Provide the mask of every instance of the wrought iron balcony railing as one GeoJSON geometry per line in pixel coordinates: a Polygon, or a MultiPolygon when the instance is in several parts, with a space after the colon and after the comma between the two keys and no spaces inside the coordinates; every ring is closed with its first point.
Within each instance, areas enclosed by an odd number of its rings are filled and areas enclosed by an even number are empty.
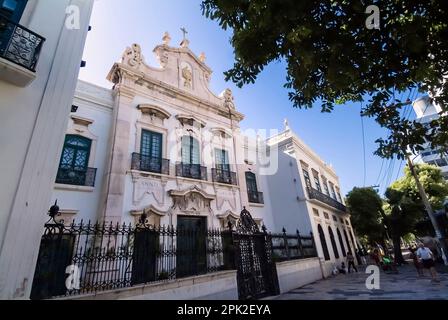
{"type": "Polygon", "coordinates": [[[176,176],[206,181],[207,179],[207,168],[202,166],[198,164],[192,164],[178,163],[180,164],[176,164],[176,176]]]}
{"type": "Polygon", "coordinates": [[[132,158],[131,169],[134,170],[164,174],[169,176],[169,172],[170,160],[166,159],[142,155],[138,153],[133,153],[132,158]]]}
{"type": "Polygon", "coordinates": [[[71,168],[67,169],[63,168],[59,168],[56,179],[56,183],[61,184],[72,185],[83,186],[94,187],[95,185],[96,174],[97,168],[87,168],[81,169],[71,168]]]}
{"type": "Polygon", "coordinates": [[[341,211],[346,212],[346,206],[336,200],[325,194],[313,188],[307,188],[308,190],[308,194],[310,199],[315,199],[341,211]]]}
{"type": "Polygon", "coordinates": [[[248,192],[248,199],[250,203],[253,203],[264,204],[264,201],[263,192],[248,192]]]}
{"type": "Polygon", "coordinates": [[[11,21],[5,17],[0,15],[0,57],[12,62],[29,70],[35,72],[36,67],[42,47],[45,41],[45,38],[18,24],[11,21]]]}
{"type": "Polygon", "coordinates": [[[215,182],[233,185],[237,185],[237,176],[235,172],[232,172],[228,170],[216,169],[218,168],[212,168],[212,178],[213,182],[215,182]]]}

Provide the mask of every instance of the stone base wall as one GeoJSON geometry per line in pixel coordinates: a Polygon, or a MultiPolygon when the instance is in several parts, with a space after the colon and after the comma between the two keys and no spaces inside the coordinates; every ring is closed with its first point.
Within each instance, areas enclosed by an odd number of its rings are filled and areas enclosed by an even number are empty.
{"type": "Polygon", "coordinates": [[[236,271],[225,271],[215,273],[175,280],[167,282],[143,285],[92,294],[70,297],[61,298],[60,300],[191,300],[195,299],[202,300],[237,300],[238,298],[236,271]]]}
{"type": "Polygon", "coordinates": [[[323,278],[321,266],[318,258],[312,258],[310,259],[296,260],[277,263],[277,272],[279,280],[280,290],[281,293],[285,293],[295,289],[301,287],[319,280],[323,278]]]}

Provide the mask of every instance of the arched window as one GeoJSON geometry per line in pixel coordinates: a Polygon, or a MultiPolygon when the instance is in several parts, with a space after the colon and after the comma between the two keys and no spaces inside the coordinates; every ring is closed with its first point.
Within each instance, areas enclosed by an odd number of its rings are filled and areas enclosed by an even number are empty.
{"type": "MultiPolygon", "coordinates": [[[[75,185],[87,185],[86,179],[91,180],[91,176],[94,175],[94,169],[89,170],[88,166],[92,141],[90,139],[76,135],[67,135],[65,141],[60,161],[56,182],[57,183],[75,185]]],[[[93,186],[90,180],[88,186],[93,186]]]]}
{"type": "Polygon", "coordinates": [[[348,252],[353,253],[349,240],[349,238],[348,238],[346,230],[345,229],[343,230],[345,239],[348,247],[348,252]]]}
{"type": "Polygon", "coordinates": [[[337,233],[339,241],[343,256],[346,257],[346,256],[347,250],[346,252],[345,247],[343,241],[342,236],[340,232],[339,228],[337,228],[337,233]]]}
{"type": "Polygon", "coordinates": [[[324,255],[324,257],[326,261],[330,260],[330,257],[326,241],[325,237],[324,232],[320,224],[318,226],[318,230],[321,244],[324,255]]]}
{"type": "Polygon", "coordinates": [[[336,243],[333,231],[331,227],[329,225],[328,230],[329,228],[329,233],[332,246],[335,258],[337,259],[339,258],[339,254],[336,243]]]}
{"type": "Polygon", "coordinates": [[[190,164],[199,165],[200,163],[200,151],[199,144],[198,140],[191,136],[183,136],[182,139],[182,145],[181,149],[182,157],[182,163],[185,164],[190,164]]]}

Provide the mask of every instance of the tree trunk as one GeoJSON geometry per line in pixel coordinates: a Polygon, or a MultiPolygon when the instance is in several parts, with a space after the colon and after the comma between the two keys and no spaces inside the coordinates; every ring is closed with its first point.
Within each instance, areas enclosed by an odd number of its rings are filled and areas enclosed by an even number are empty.
{"type": "Polygon", "coordinates": [[[404,263],[404,260],[401,249],[401,237],[396,235],[393,235],[393,239],[394,253],[394,262],[400,265],[404,263]]]}

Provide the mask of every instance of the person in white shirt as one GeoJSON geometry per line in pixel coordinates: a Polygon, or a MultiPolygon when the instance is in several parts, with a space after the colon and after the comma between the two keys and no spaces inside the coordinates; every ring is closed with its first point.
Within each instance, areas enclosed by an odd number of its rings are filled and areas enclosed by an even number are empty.
{"type": "Polygon", "coordinates": [[[418,249],[416,253],[418,258],[426,269],[429,269],[431,274],[432,280],[434,282],[439,282],[437,273],[434,266],[435,266],[434,261],[434,255],[431,250],[422,243],[420,243],[418,249]]]}

